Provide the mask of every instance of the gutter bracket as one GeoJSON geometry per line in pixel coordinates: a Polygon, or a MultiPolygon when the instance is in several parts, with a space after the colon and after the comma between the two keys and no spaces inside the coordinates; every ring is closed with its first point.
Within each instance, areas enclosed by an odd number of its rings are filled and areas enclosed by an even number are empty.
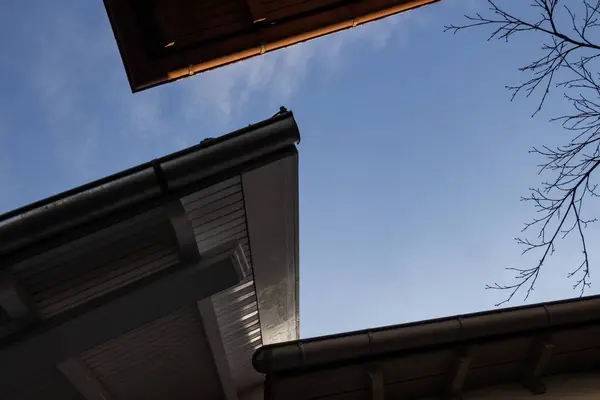
{"type": "Polygon", "coordinates": [[[369,376],[370,386],[371,400],[384,400],[385,396],[385,392],[384,383],[381,371],[377,366],[373,365],[368,365],[367,370],[369,376]]]}
{"type": "Polygon", "coordinates": [[[175,198],[169,200],[164,206],[176,240],[176,243],[180,258],[180,263],[184,266],[192,265],[197,263],[200,261],[201,257],[192,226],[190,222],[186,211],[179,198],[175,198]]]}
{"type": "Polygon", "coordinates": [[[468,374],[469,369],[472,361],[472,356],[469,348],[461,346],[457,349],[453,358],[443,398],[449,400],[462,399],[462,393],[468,374]]]}
{"type": "Polygon", "coordinates": [[[194,232],[186,211],[180,199],[172,195],[169,188],[168,181],[159,161],[154,159],[151,163],[159,186],[163,197],[167,199],[164,207],[166,211],[169,222],[173,230],[182,266],[194,265],[200,261],[200,254],[195,237],[194,232]]]}
{"type": "Polygon", "coordinates": [[[35,320],[38,318],[34,303],[29,297],[29,296],[10,273],[6,272],[0,272],[0,310],[6,314],[11,321],[21,324],[26,324],[35,320]]]}
{"type": "Polygon", "coordinates": [[[541,379],[545,372],[554,352],[555,347],[549,335],[543,335],[545,336],[535,338],[533,342],[529,357],[526,361],[521,379],[521,384],[533,394],[545,394],[547,389],[545,385],[541,379]]]}

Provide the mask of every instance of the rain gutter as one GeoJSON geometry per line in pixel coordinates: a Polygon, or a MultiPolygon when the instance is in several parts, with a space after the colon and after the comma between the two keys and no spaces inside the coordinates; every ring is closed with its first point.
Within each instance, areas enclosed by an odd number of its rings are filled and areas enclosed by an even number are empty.
{"type": "Polygon", "coordinates": [[[529,334],[533,331],[549,332],[581,326],[600,323],[600,296],[589,297],[485,312],[386,327],[268,345],[258,349],[253,356],[253,367],[261,373],[275,373],[302,370],[355,360],[363,360],[405,351],[417,351],[439,346],[457,345],[480,340],[512,335],[529,334]]]}
{"type": "Polygon", "coordinates": [[[300,134],[292,112],[283,110],[271,118],[217,138],[205,140],[200,144],[76,188],[4,214],[0,216],[0,258],[35,243],[66,232],[126,209],[133,209],[152,200],[166,201],[170,194],[178,194],[190,187],[224,173],[240,173],[239,169],[254,160],[294,146],[300,141],[300,134]]]}

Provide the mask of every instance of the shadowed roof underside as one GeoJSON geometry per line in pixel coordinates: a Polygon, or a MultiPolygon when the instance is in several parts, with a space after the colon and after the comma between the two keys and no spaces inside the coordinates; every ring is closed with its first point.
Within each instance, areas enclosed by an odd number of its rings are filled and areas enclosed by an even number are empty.
{"type": "Polygon", "coordinates": [[[352,27],[435,2],[440,0],[104,0],[106,8],[123,61],[132,91],[138,91],[208,70],[352,27]]]}

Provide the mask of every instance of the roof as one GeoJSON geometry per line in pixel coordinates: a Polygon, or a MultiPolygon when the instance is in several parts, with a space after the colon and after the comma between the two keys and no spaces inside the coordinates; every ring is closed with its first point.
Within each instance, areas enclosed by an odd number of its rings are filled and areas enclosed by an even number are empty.
{"type": "Polygon", "coordinates": [[[269,52],[435,2],[440,0],[218,0],[179,0],[175,1],[159,0],[150,1],[130,0],[103,0],[122,58],[132,91],[135,92],[269,52]]]}
{"type": "Polygon", "coordinates": [[[251,357],[257,346],[298,338],[298,163],[296,145],[299,141],[298,127],[291,112],[283,110],[272,118],[49,198],[0,216],[0,370],[0,391],[12,399],[47,399],[197,398],[201,395],[230,400],[263,381],[263,376],[251,368],[251,357]]]}
{"type": "Polygon", "coordinates": [[[257,370],[267,374],[268,389],[274,399],[311,399],[316,398],[339,399],[362,399],[370,393],[376,398],[387,396],[407,398],[419,398],[442,395],[455,396],[464,391],[510,382],[521,383],[533,393],[542,393],[546,389],[543,381],[545,376],[593,370],[600,366],[600,296],[591,297],[439,319],[264,346],[256,351],[252,364],[257,370]]]}

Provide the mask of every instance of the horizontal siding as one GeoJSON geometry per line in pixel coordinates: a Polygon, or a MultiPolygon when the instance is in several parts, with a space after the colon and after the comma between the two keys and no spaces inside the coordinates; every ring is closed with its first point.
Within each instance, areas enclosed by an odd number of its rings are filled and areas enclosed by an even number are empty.
{"type": "MultiPolygon", "coordinates": [[[[213,305],[228,362],[236,388],[240,390],[260,381],[261,377],[251,366],[252,353],[262,344],[259,322],[257,300],[253,278],[250,277],[234,287],[212,297],[213,305]]],[[[200,252],[206,251],[213,247],[231,240],[237,240],[242,247],[249,265],[253,267],[248,237],[245,206],[241,180],[238,176],[191,194],[181,200],[188,214],[200,252]]]]}
{"type": "Polygon", "coordinates": [[[152,322],[122,336],[83,353],[81,357],[106,389],[118,399],[180,399],[219,398],[220,386],[210,350],[206,341],[197,308],[194,304],[152,322]]]}
{"type": "Polygon", "coordinates": [[[242,180],[237,176],[196,192],[182,198],[181,201],[187,213],[195,235],[200,253],[231,240],[237,240],[244,250],[247,261],[252,266],[246,222],[245,209],[241,181],[242,180]]]}
{"type": "Polygon", "coordinates": [[[32,298],[42,318],[49,318],[157,272],[177,264],[179,259],[171,228],[163,212],[154,211],[117,224],[11,267],[12,272],[32,298]]]}
{"type": "Polygon", "coordinates": [[[235,287],[217,295],[212,298],[214,308],[231,372],[237,389],[241,390],[259,382],[261,378],[251,365],[251,361],[254,350],[262,345],[259,317],[254,282],[252,278],[248,278],[235,287]]]}
{"type": "MultiPolygon", "coordinates": [[[[12,266],[11,271],[31,295],[44,318],[49,318],[151,274],[177,264],[179,259],[171,228],[161,209],[120,223],[12,266]]],[[[200,392],[210,399],[209,391],[214,390],[215,397],[220,388],[195,305],[167,316],[88,351],[81,356],[103,385],[117,398],[197,398],[200,392]]],[[[259,382],[261,377],[251,366],[252,354],[262,343],[254,281],[251,277],[236,286],[212,297],[212,301],[228,362],[237,388],[242,389],[259,382]]],[[[231,240],[237,240],[243,249],[248,263],[252,264],[246,221],[245,205],[240,177],[235,177],[186,196],[181,201],[186,211],[201,253],[231,240]]]]}

